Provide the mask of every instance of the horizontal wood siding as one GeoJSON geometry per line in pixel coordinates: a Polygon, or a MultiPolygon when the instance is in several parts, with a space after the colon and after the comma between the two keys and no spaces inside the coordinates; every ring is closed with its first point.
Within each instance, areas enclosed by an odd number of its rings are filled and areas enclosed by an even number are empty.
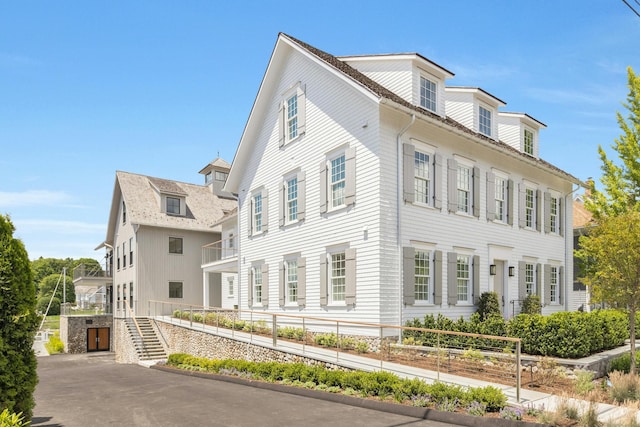
{"type": "Polygon", "coordinates": [[[522,149],[521,138],[521,128],[520,119],[515,117],[510,117],[498,116],[498,132],[499,140],[506,143],[519,151],[523,150],[522,149]]]}
{"type": "Polygon", "coordinates": [[[477,131],[475,124],[475,116],[473,99],[472,95],[468,93],[446,92],[445,109],[445,114],[468,128],[477,131]]]}
{"type": "Polygon", "coordinates": [[[377,154],[379,147],[378,108],[374,101],[301,55],[294,52],[281,70],[280,80],[274,91],[274,98],[260,126],[261,132],[255,141],[254,154],[241,181],[239,194],[240,212],[239,221],[242,253],[239,270],[240,302],[243,309],[248,309],[248,269],[254,261],[262,260],[269,265],[269,311],[299,313],[334,318],[355,318],[366,321],[378,322],[380,318],[380,295],[378,288],[380,271],[379,258],[379,210],[380,163],[377,154]],[[356,249],[357,288],[355,306],[320,308],[320,255],[336,245],[356,249]],[[327,155],[348,148],[355,148],[356,186],[355,206],[324,214],[320,214],[320,177],[317,166],[327,159],[327,155]],[[306,132],[303,137],[282,147],[278,143],[278,129],[277,114],[281,94],[298,81],[306,87],[306,132]],[[301,222],[281,227],[278,223],[278,190],[284,176],[297,170],[306,171],[306,198],[305,219],[301,222]],[[282,306],[278,304],[278,266],[286,256],[298,256],[306,258],[306,308],[282,306]],[[269,197],[269,230],[263,235],[247,236],[249,198],[252,190],[265,186],[274,197],[269,197]]]}
{"type": "Polygon", "coordinates": [[[410,60],[400,60],[396,61],[386,60],[382,61],[370,60],[365,61],[347,61],[347,63],[359,71],[407,101],[418,105],[420,101],[415,99],[415,86],[412,85],[412,65],[410,60]]]}

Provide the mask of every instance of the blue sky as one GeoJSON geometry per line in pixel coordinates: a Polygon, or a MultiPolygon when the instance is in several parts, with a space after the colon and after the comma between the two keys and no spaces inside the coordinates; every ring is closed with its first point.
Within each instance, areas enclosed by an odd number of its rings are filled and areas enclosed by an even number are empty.
{"type": "MultiPolygon", "coordinates": [[[[199,170],[218,155],[231,162],[279,32],[284,32],[335,55],[417,52],[457,74],[448,84],[480,87],[508,103],[504,111],[525,112],[548,125],[540,137],[541,157],[581,179],[601,176],[597,145],[608,147],[620,133],[615,117],[627,95],[626,66],[640,73],[640,19],[620,0],[533,0],[367,1],[323,1],[286,3],[268,1],[222,2],[189,0],[185,1],[86,2],[8,1],[0,2],[0,213],[9,213],[32,259],[43,257],[103,257],[93,249],[104,240],[116,169],[187,182],[202,183],[199,170]]],[[[627,0],[640,10],[637,0],[627,0]]]]}

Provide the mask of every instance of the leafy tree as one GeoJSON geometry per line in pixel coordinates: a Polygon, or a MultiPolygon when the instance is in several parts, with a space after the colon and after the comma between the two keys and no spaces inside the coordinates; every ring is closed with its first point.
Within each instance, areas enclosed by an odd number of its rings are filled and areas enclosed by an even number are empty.
{"type": "Polygon", "coordinates": [[[621,214],[629,210],[640,210],[640,74],[636,75],[631,67],[627,68],[629,93],[623,106],[630,112],[626,118],[620,112],[616,113],[618,123],[622,131],[621,137],[616,138],[612,147],[617,152],[621,163],[617,164],[610,160],[600,145],[598,149],[601,161],[603,174],[600,180],[603,186],[603,191],[597,190],[594,183],[591,184],[590,195],[585,201],[585,205],[593,214],[596,220],[602,217],[621,214]]]}
{"type": "Polygon", "coordinates": [[[9,412],[18,413],[22,412],[26,419],[30,419],[34,405],[33,394],[37,381],[35,354],[32,347],[38,323],[38,317],[35,311],[35,288],[33,284],[31,268],[27,253],[22,242],[13,237],[15,228],[8,217],[0,215],[0,409],[8,409],[9,412]]]}
{"type": "Polygon", "coordinates": [[[590,230],[589,234],[580,238],[581,249],[576,252],[576,256],[583,261],[585,268],[583,282],[589,286],[593,299],[608,303],[613,307],[628,310],[630,330],[631,348],[631,371],[635,373],[635,326],[636,312],[640,307],[640,212],[634,211],[630,211],[617,215],[600,218],[597,226],[590,230]]]}
{"type": "Polygon", "coordinates": [[[640,273],[638,269],[640,262],[640,78],[630,66],[627,70],[629,91],[626,102],[622,105],[629,111],[626,118],[617,111],[617,120],[622,132],[620,136],[616,138],[612,147],[618,154],[619,163],[609,159],[602,147],[598,147],[603,175],[600,180],[603,187],[602,192],[595,188],[595,184],[591,183],[590,194],[585,201],[585,205],[592,213],[597,223],[586,235],[580,238],[581,249],[576,252],[577,257],[583,262],[584,274],[583,282],[591,287],[591,293],[596,301],[606,302],[620,309],[628,310],[630,324],[632,372],[635,368],[635,314],[640,305],[640,273]]]}
{"type": "Polygon", "coordinates": [[[95,269],[101,269],[100,263],[96,260],[91,258],[81,258],[77,260],[70,258],[63,259],[49,258],[44,258],[40,257],[40,258],[31,262],[34,278],[34,282],[37,288],[44,278],[53,274],[61,274],[65,266],[67,270],[67,274],[71,277],[73,277],[73,271],[78,265],[83,264],[86,266],[88,271],[95,269]]]}
{"type": "MultiPolygon", "coordinates": [[[[54,273],[43,278],[39,285],[39,290],[38,297],[41,298],[45,297],[50,298],[58,283],[58,287],[55,296],[59,301],[63,302],[63,282],[61,273],[54,273]]],[[[75,290],[72,279],[68,274],[65,281],[66,287],[66,303],[75,303],[75,290]]]]}

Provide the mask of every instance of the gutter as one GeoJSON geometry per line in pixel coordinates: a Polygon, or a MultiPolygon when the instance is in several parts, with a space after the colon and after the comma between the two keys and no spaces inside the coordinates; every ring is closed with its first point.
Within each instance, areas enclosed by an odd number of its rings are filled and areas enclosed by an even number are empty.
{"type": "Polygon", "coordinates": [[[403,157],[401,141],[402,135],[415,123],[416,115],[412,112],[410,122],[400,130],[396,137],[397,170],[396,183],[396,192],[397,196],[396,205],[396,214],[397,220],[396,235],[399,271],[399,323],[402,327],[403,311],[404,306],[403,297],[404,293],[403,280],[403,263],[402,252],[401,229],[401,209],[403,197],[402,185],[403,177],[403,170],[402,165],[403,157]]]}

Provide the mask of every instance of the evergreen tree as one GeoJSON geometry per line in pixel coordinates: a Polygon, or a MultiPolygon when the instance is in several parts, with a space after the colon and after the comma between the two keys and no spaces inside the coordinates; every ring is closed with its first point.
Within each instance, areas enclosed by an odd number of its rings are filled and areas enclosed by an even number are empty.
{"type": "Polygon", "coordinates": [[[36,359],[33,349],[34,336],[38,325],[38,318],[35,311],[35,288],[33,284],[31,268],[27,253],[22,242],[12,236],[15,229],[9,218],[0,214],[0,410],[5,409],[15,413],[23,412],[26,419],[31,419],[34,404],[33,395],[37,382],[36,359]]]}

